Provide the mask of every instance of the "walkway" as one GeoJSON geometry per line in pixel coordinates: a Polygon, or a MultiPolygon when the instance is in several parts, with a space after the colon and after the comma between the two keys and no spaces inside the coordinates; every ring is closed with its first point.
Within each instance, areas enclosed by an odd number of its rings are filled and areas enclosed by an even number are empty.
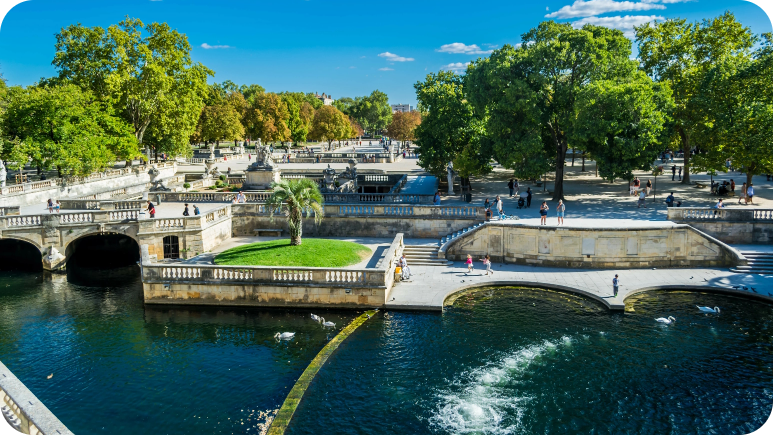
{"type": "MultiPolygon", "coordinates": [[[[539,267],[508,264],[492,264],[494,274],[486,277],[484,264],[476,259],[475,270],[467,276],[464,262],[457,262],[447,267],[411,266],[413,276],[411,280],[397,283],[392,291],[385,308],[423,310],[442,310],[443,303],[448,296],[466,288],[486,286],[518,285],[569,290],[589,296],[615,309],[623,309],[625,297],[642,289],[669,288],[678,288],[710,291],[714,289],[743,292],[773,301],[773,275],[757,275],[732,273],[726,268],[594,270],[539,267]],[[619,274],[621,285],[618,297],[612,297],[611,281],[615,274],[619,274]]],[[[739,250],[761,250],[770,248],[750,245],[736,245],[739,250]]]]}

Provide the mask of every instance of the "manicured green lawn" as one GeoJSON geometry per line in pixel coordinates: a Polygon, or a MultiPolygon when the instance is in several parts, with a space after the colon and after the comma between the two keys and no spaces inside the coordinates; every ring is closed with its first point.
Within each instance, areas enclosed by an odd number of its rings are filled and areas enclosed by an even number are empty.
{"type": "Polygon", "coordinates": [[[367,247],[356,243],[336,240],[309,238],[303,238],[301,246],[291,246],[289,239],[255,243],[232,248],[217,255],[214,260],[215,264],[224,265],[254,265],[277,266],[328,267],[340,267],[355,264],[370,256],[372,251],[367,247]]]}

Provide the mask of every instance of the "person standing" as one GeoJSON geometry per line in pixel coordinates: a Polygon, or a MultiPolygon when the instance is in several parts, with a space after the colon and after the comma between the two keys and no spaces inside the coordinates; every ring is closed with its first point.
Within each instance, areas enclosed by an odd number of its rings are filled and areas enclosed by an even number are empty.
{"type": "Polygon", "coordinates": [[[198,207],[195,204],[192,206],[194,211],[194,215],[200,215],[200,211],[198,207]]]}
{"type": "Polygon", "coordinates": [[[650,194],[652,187],[652,182],[649,178],[646,184],[646,188],[647,194],[650,194]]]}
{"type": "Polygon", "coordinates": [[[493,271],[491,268],[491,263],[490,256],[488,253],[482,260],[484,264],[486,267],[486,275],[489,275],[490,272],[492,276],[493,275],[493,271]]]}
{"type": "Polygon", "coordinates": [[[680,181],[682,180],[682,167],[681,165],[678,169],[679,182],[680,181]]]}
{"type": "Polygon", "coordinates": [[[188,205],[187,202],[184,206],[183,216],[190,216],[189,211],[188,205]]]}
{"type": "Polygon", "coordinates": [[[741,194],[740,194],[738,203],[741,204],[742,201],[745,201],[747,188],[746,182],[745,181],[742,185],[741,190],[741,194]]]}
{"type": "Polygon", "coordinates": [[[502,201],[498,195],[494,203],[497,213],[499,221],[500,220],[502,219],[503,210],[503,206],[502,201]]]}
{"type": "Polygon", "coordinates": [[[642,207],[647,208],[645,201],[646,195],[646,194],[645,190],[641,190],[639,193],[638,206],[637,208],[641,208],[642,207]]]}
{"type": "Polygon", "coordinates": [[[53,201],[50,197],[47,201],[47,205],[49,212],[49,213],[53,213],[53,201]]]}
{"type": "Polygon", "coordinates": [[[509,193],[510,198],[512,198],[514,194],[514,182],[513,178],[511,178],[508,183],[509,193]]]}
{"type": "Polygon", "coordinates": [[[529,208],[532,200],[532,192],[530,188],[530,186],[527,190],[526,207],[529,208]]]}
{"type": "Polygon", "coordinates": [[[61,205],[60,201],[58,200],[56,200],[55,205],[54,207],[57,214],[60,213],[61,205]]]}
{"type": "Polygon", "coordinates": [[[514,194],[516,197],[519,193],[519,184],[517,179],[515,179],[514,182],[514,190],[515,190],[514,194]]]}
{"type": "Polygon", "coordinates": [[[399,261],[399,264],[401,268],[402,274],[402,279],[409,279],[411,276],[411,271],[409,265],[408,267],[407,261],[405,257],[405,254],[403,254],[399,261]]]}
{"type": "Polygon", "coordinates": [[[147,201],[148,205],[147,210],[149,212],[149,216],[151,219],[155,217],[155,208],[153,204],[150,200],[147,201]]]}
{"type": "Polygon", "coordinates": [[[733,179],[731,179],[730,182],[730,190],[733,196],[735,195],[735,183],[733,179]]]}
{"type": "Polygon", "coordinates": [[[747,205],[749,203],[753,204],[753,200],[754,192],[753,185],[754,184],[750,183],[749,184],[746,191],[746,201],[747,205]]]}
{"type": "Polygon", "coordinates": [[[474,267],[472,258],[470,254],[468,254],[467,257],[466,261],[467,269],[467,274],[471,273],[473,271],[474,267]]]}
{"type": "Polygon", "coordinates": [[[442,205],[441,204],[441,201],[439,191],[436,191],[436,193],[433,199],[433,205],[438,206],[442,205]]]}
{"type": "Polygon", "coordinates": [[[615,276],[612,281],[613,289],[613,293],[614,297],[617,297],[619,289],[620,282],[619,279],[618,274],[615,274],[615,276]]]}
{"type": "Polygon", "coordinates": [[[676,167],[674,164],[671,169],[672,171],[672,181],[675,181],[676,173],[677,168],[676,167]]]}
{"type": "Polygon", "coordinates": [[[490,221],[491,215],[491,205],[488,199],[489,198],[486,198],[484,204],[485,215],[486,217],[486,221],[490,221]]]}
{"type": "Polygon", "coordinates": [[[246,201],[246,197],[242,191],[239,191],[239,192],[237,196],[237,202],[240,203],[245,203],[246,201]]]}
{"type": "Polygon", "coordinates": [[[546,225],[546,220],[548,213],[549,208],[545,200],[543,202],[540,207],[540,211],[541,221],[540,225],[546,225]]]}
{"type": "Polygon", "coordinates": [[[557,213],[558,225],[563,225],[564,221],[565,205],[562,200],[559,200],[559,202],[557,208],[557,213]]]}

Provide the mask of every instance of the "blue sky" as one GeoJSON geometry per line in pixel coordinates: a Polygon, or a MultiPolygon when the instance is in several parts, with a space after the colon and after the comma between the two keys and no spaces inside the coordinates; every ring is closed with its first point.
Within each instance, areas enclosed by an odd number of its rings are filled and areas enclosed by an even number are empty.
{"type": "Polygon", "coordinates": [[[549,17],[562,22],[603,24],[630,32],[634,24],[673,17],[681,17],[693,21],[716,16],[728,10],[756,33],[771,32],[771,22],[759,6],[743,1],[702,0],[685,2],[678,0],[568,0],[531,2],[515,1],[458,2],[452,0],[431,2],[399,0],[381,1],[311,0],[252,1],[244,0],[196,1],[170,0],[90,0],[30,0],[13,8],[5,18],[0,29],[0,71],[10,85],[29,85],[44,77],[56,75],[51,63],[54,52],[55,35],[62,27],[78,22],[88,26],[107,26],[119,22],[126,15],[148,22],[165,21],[187,36],[193,48],[191,57],[216,71],[215,81],[231,80],[239,84],[258,83],[270,91],[326,92],[334,97],[367,95],[375,88],[387,92],[391,103],[415,104],[414,83],[423,79],[427,73],[443,69],[463,68],[464,64],[503,44],[518,44],[521,34],[549,17]]]}

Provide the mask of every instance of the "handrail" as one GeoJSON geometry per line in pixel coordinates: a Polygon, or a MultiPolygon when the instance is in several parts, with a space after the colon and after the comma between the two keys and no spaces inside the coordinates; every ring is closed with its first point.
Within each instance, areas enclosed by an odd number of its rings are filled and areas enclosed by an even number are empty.
{"type": "Polygon", "coordinates": [[[720,209],[705,207],[669,207],[667,210],[669,220],[677,221],[700,220],[725,221],[740,221],[744,222],[759,221],[773,221],[773,209],[724,208],[720,209]]]}

